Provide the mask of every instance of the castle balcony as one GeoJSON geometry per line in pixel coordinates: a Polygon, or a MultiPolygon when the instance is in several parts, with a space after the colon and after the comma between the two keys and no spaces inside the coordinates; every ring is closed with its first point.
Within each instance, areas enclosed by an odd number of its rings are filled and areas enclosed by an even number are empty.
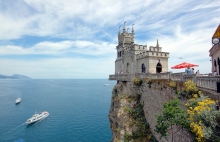
{"type": "MultiPolygon", "coordinates": [[[[184,73],[185,72],[175,73],[170,72],[166,72],[164,73],[146,73],[128,74],[123,74],[109,75],[109,80],[126,81],[134,81],[135,76],[136,77],[142,79],[150,78],[154,80],[161,79],[171,80],[176,81],[180,81],[184,82],[188,80],[192,80],[200,89],[205,90],[209,92],[211,91],[216,93],[217,87],[217,86],[216,82],[220,81],[220,76],[214,76],[206,74],[202,74],[196,75],[198,74],[193,74],[189,75],[184,73]]],[[[220,95],[219,93],[218,95],[220,95]]]]}

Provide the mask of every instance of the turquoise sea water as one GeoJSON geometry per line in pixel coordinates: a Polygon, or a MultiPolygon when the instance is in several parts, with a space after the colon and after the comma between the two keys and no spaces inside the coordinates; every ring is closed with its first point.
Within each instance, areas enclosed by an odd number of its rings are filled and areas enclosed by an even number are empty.
{"type": "Polygon", "coordinates": [[[0,80],[0,142],[14,142],[15,140],[22,139],[26,142],[109,142],[111,139],[111,133],[108,115],[110,107],[112,89],[116,83],[115,81],[97,79],[85,80],[49,80],[32,79],[28,80],[0,80]],[[38,112],[47,111],[51,114],[47,118],[30,126],[27,126],[23,123],[37,111],[38,112]],[[19,97],[22,98],[21,104],[15,105],[15,100],[19,97]],[[111,84],[105,87],[103,84],[111,84]]]}

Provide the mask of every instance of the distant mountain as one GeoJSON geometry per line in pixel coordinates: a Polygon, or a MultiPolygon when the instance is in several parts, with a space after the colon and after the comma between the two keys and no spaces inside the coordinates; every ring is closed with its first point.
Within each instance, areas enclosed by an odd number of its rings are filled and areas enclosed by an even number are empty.
{"type": "Polygon", "coordinates": [[[11,76],[1,75],[0,74],[0,79],[31,79],[31,78],[23,75],[15,74],[11,76]]]}

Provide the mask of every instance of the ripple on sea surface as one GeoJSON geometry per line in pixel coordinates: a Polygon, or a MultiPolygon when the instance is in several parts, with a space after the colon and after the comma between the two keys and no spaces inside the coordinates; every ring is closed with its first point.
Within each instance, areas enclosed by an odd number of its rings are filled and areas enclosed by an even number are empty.
{"type": "Polygon", "coordinates": [[[0,141],[9,142],[14,141],[21,138],[28,142],[55,142],[53,141],[62,142],[93,142],[98,141],[107,142],[111,140],[111,133],[108,115],[111,98],[111,90],[115,83],[107,80],[19,80],[13,81],[15,80],[6,81],[0,80],[0,88],[2,92],[0,95],[0,121],[1,119],[0,128],[0,141]],[[28,126],[24,125],[20,126],[37,111],[47,111],[51,114],[47,118],[35,124],[28,126]],[[14,102],[18,95],[22,98],[22,102],[19,105],[15,105],[14,102]],[[107,83],[112,85],[102,87],[107,83]]]}

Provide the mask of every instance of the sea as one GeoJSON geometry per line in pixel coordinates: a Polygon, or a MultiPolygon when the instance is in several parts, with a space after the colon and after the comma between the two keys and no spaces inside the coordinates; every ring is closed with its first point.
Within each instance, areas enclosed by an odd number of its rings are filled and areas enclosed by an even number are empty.
{"type": "Polygon", "coordinates": [[[112,90],[117,81],[110,81],[106,79],[32,79],[0,79],[0,142],[14,142],[21,139],[27,142],[110,142],[112,135],[108,116],[110,108],[112,90]],[[27,126],[24,122],[34,114],[44,111],[49,111],[49,116],[43,120],[27,126]],[[15,101],[19,96],[22,100],[21,103],[16,105],[15,101]]]}

